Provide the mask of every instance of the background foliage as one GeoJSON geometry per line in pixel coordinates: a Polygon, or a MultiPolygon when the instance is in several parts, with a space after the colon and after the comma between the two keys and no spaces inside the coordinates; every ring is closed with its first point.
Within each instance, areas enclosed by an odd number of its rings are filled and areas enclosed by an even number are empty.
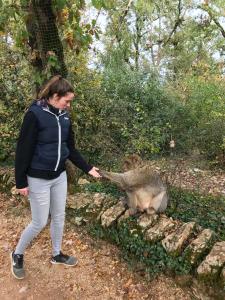
{"type": "MultiPolygon", "coordinates": [[[[172,139],[176,142],[175,153],[192,155],[197,152],[213,162],[223,164],[225,160],[225,101],[224,68],[224,9],[221,1],[159,1],[132,1],[110,0],[77,1],[55,0],[50,2],[56,18],[56,23],[64,51],[64,57],[69,79],[75,85],[77,93],[72,113],[77,145],[92,162],[109,166],[117,165],[118,159],[126,153],[138,153],[146,159],[156,156],[168,155],[171,151],[169,144],[172,139]]],[[[37,4],[41,1],[8,1],[1,1],[0,26],[0,49],[1,55],[0,74],[1,144],[0,157],[1,161],[13,160],[16,138],[26,109],[35,95],[34,87],[50,76],[53,67],[57,69],[58,60],[53,50],[46,54],[44,69],[38,73],[34,66],[38,48],[34,51],[31,45],[31,36],[26,24],[29,17],[29,3],[37,4]]]]}

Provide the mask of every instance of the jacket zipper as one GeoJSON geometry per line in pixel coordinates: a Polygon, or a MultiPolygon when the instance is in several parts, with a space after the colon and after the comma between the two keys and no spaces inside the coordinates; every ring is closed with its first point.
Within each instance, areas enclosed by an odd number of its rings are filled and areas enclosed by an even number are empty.
{"type": "Polygon", "coordinates": [[[61,153],[61,126],[59,121],[59,117],[57,116],[55,116],[57,120],[58,128],[58,157],[55,169],[53,170],[56,171],[57,169],[60,161],[61,153]]]}
{"type": "Polygon", "coordinates": [[[60,161],[61,155],[61,126],[59,121],[59,117],[67,113],[65,112],[63,113],[58,116],[53,113],[47,109],[42,109],[53,115],[56,117],[58,128],[58,156],[56,164],[54,171],[57,171],[58,166],[60,161]]]}

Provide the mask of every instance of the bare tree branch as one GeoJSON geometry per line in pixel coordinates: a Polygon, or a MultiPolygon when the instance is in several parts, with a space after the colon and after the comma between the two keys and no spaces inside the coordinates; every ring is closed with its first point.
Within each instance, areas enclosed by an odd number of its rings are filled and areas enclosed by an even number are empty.
{"type": "Polygon", "coordinates": [[[120,31],[120,29],[124,21],[126,16],[127,16],[128,12],[133,1],[134,0],[129,0],[128,4],[127,5],[127,6],[123,12],[123,13],[119,18],[118,26],[116,36],[118,42],[120,42],[120,38],[119,38],[118,34],[120,31]]]}
{"type": "Polygon", "coordinates": [[[182,7],[181,6],[181,0],[179,0],[178,3],[177,10],[178,8],[178,15],[173,28],[170,33],[167,39],[165,40],[167,41],[162,41],[163,46],[165,46],[171,39],[171,38],[176,31],[179,26],[180,26],[183,21],[183,18],[181,16],[182,7]]]}
{"type": "Polygon", "coordinates": [[[225,38],[225,30],[218,20],[217,19],[210,8],[209,7],[208,5],[202,5],[197,7],[207,12],[211,19],[212,19],[219,29],[223,37],[225,38]]]}

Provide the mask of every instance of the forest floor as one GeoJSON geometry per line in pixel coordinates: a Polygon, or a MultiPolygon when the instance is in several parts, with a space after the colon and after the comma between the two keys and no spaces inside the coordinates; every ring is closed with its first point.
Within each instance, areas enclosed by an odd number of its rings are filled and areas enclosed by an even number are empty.
{"type": "MultiPolygon", "coordinates": [[[[0,300],[15,300],[19,299],[28,300],[53,300],[87,299],[104,300],[115,299],[122,300],[129,299],[176,300],[207,299],[198,294],[197,290],[179,287],[174,279],[162,275],[150,281],[132,271],[126,263],[121,259],[119,250],[113,245],[101,240],[92,239],[88,234],[70,224],[67,219],[65,226],[63,248],[63,252],[77,257],[79,261],[78,265],[70,268],[63,266],[50,264],[51,246],[49,235],[49,226],[43,231],[27,250],[25,254],[25,261],[26,277],[22,280],[18,280],[13,277],[10,270],[10,252],[14,249],[22,230],[28,223],[30,219],[30,211],[28,207],[22,203],[12,199],[4,194],[0,194],[0,261],[1,265],[0,272],[0,300]]],[[[218,171],[202,170],[192,165],[188,165],[181,172],[179,178],[179,185],[189,188],[196,189],[196,185],[200,191],[212,194],[225,196],[225,174],[222,170],[218,171]]]]}

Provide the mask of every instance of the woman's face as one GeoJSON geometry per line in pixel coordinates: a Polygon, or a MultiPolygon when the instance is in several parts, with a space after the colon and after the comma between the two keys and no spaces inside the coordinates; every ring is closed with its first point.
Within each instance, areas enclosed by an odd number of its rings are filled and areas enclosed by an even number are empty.
{"type": "Polygon", "coordinates": [[[69,109],[71,105],[71,103],[74,97],[74,93],[70,92],[69,92],[64,96],[60,97],[56,94],[55,94],[49,99],[49,103],[56,108],[63,110],[69,109]]]}

